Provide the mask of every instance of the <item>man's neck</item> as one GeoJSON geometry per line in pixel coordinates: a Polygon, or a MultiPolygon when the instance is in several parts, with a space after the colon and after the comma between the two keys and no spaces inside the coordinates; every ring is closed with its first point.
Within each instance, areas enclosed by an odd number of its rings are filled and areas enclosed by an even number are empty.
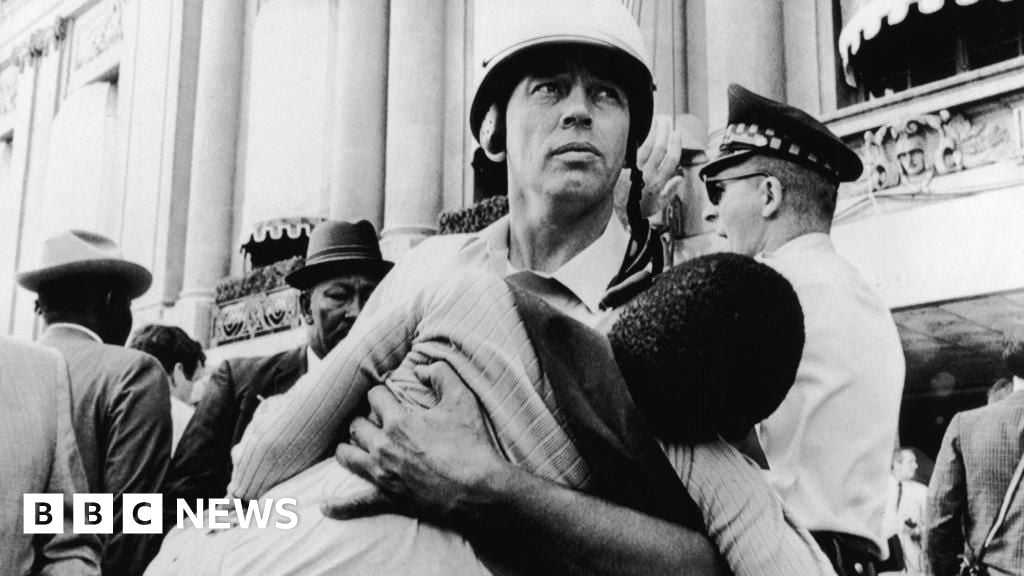
{"type": "Polygon", "coordinates": [[[594,242],[604,233],[611,215],[611,204],[608,205],[584,214],[569,218],[549,212],[532,216],[517,213],[510,206],[509,233],[509,258],[514,268],[546,273],[554,272],[594,242]]]}
{"type": "Polygon", "coordinates": [[[781,225],[776,227],[770,227],[765,236],[765,244],[763,250],[764,253],[771,253],[777,250],[784,245],[794,239],[808,234],[819,233],[830,234],[830,226],[815,226],[781,225]]]}

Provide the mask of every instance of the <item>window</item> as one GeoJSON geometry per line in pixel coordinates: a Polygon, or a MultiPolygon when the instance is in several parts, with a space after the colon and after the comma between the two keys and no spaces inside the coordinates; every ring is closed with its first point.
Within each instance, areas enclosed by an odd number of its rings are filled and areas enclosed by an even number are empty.
{"type": "Polygon", "coordinates": [[[911,6],[904,21],[892,26],[883,18],[879,33],[872,38],[862,40],[858,52],[849,57],[856,88],[840,86],[840,104],[845,105],[880,97],[988,66],[1024,55],[1024,1],[999,2],[985,0],[969,6],[960,6],[948,0],[944,6],[933,14],[920,14],[916,3],[911,6]]]}

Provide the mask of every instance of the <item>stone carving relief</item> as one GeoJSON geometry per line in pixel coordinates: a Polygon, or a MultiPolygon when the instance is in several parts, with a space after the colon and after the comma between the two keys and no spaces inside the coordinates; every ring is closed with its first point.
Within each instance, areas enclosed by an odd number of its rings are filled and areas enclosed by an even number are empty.
{"type": "Polygon", "coordinates": [[[19,71],[17,66],[9,65],[0,68],[0,118],[10,114],[16,110],[17,102],[17,95],[19,71]]]}
{"type": "Polygon", "coordinates": [[[37,30],[30,35],[28,40],[13,48],[8,63],[23,70],[25,65],[44,55],[48,54],[49,50],[57,48],[63,41],[67,34],[67,18],[58,17],[51,26],[37,30]]]}
{"type": "Polygon", "coordinates": [[[987,164],[1008,156],[1012,145],[1007,128],[997,124],[970,120],[962,115],[943,110],[937,113],[912,116],[864,133],[863,143],[858,152],[865,164],[865,171],[857,185],[873,192],[901,186],[915,188],[925,191],[934,177],[987,164]]]}
{"type": "Polygon", "coordinates": [[[120,42],[123,37],[123,26],[124,0],[109,0],[79,17],[76,21],[75,26],[73,56],[73,66],[76,70],[105,52],[112,46],[120,42]]]}

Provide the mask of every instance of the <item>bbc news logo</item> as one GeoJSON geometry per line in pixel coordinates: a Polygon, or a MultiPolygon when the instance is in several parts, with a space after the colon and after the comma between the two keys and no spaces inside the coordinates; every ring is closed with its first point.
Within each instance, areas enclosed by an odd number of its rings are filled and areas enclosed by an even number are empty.
{"type": "MultiPolygon", "coordinates": [[[[273,528],[287,530],[294,528],[298,522],[295,499],[288,498],[254,501],[221,498],[201,500],[176,499],[176,527],[181,528],[191,525],[197,528],[214,529],[225,529],[237,526],[244,528],[273,528]]],[[[164,533],[163,496],[159,494],[126,494],[121,495],[122,520],[119,532],[126,534],[160,534],[164,533]]],[[[115,532],[114,519],[114,494],[74,494],[72,501],[72,532],[79,534],[111,534],[115,532]]],[[[23,498],[23,530],[25,534],[60,534],[64,532],[64,494],[26,493],[23,498]]]]}

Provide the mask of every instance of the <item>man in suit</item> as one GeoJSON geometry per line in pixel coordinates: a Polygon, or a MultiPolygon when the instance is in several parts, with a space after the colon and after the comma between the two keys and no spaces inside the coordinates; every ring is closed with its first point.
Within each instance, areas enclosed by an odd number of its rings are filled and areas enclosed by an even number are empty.
{"type": "Polygon", "coordinates": [[[96,535],[75,534],[71,531],[72,493],[87,491],[85,476],[71,421],[71,401],[67,367],[58,354],[45,348],[0,337],[0,397],[5,399],[0,405],[0,536],[0,574],[16,576],[31,574],[56,575],[99,575],[100,541],[96,535]],[[22,496],[29,493],[64,494],[64,532],[56,535],[24,534],[22,496]]]}
{"type": "Polygon", "coordinates": [[[170,402],[166,376],[157,361],[147,354],[123,348],[132,324],[131,301],[148,290],[153,277],[144,267],[125,260],[116,244],[106,236],[72,229],[49,239],[45,243],[40,267],[17,274],[18,284],[38,294],[36,308],[46,326],[39,342],[59,351],[67,362],[71,381],[73,425],[82,456],[89,492],[114,494],[113,534],[105,538],[102,565],[103,573],[130,576],[143,573],[158,541],[146,535],[122,535],[121,497],[126,493],[156,493],[159,489],[169,461],[171,438],[170,402]]]}
{"type": "Polygon", "coordinates": [[[304,265],[286,277],[286,282],[300,291],[300,307],[308,332],[308,345],[266,357],[226,360],[211,376],[207,391],[179,442],[164,490],[170,496],[181,498],[218,498],[224,496],[232,471],[231,448],[240,441],[261,400],[286,391],[345,337],[368,298],[392,264],[382,258],[375,229],[369,222],[326,221],[318,225],[311,236],[304,265]]]}
{"type": "MultiPolygon", "coordinates": [[[[1007,342],[1002,358],[1013,377],[1013,393],[997,403],[956,414],[946,430],[929,485],[925,524],[925,550],[930,574],[941,576],[957,574],[962,554],[973,557],[982,545],[999,511],[1012,476],[1024,450],[1024,333],[1019,332],[1007,342]]],[[[1024,560],[1024,490],[1018,488],[1004,523],[985,553],[983,560],[991,576],[1020,574],[1024,560]]]]}

